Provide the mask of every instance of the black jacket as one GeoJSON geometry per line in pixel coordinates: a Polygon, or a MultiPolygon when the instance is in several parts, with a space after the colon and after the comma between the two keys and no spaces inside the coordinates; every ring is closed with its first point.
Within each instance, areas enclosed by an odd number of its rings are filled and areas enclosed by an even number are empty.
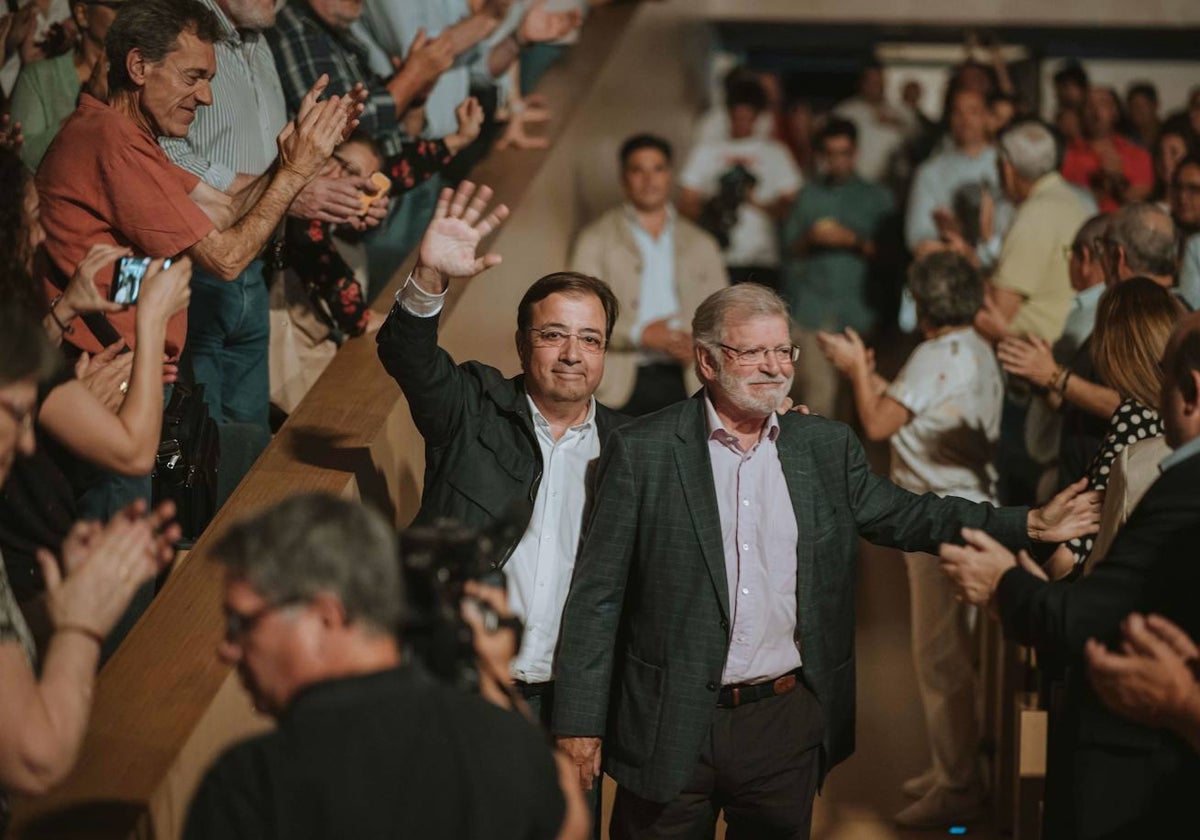
{"type": "MultiPolygon", "coordinates": [[[[544,468],[521,376],[506,379],[497,369],[472,360],[459,365],[437,343],[438,317],[415,317],[396,304],[377,336],[378,354],[385,368],[399,384],[409,404],[413,419],[426,444],[426,465],[421,505],[413,525],[427,525],[439,518],[452,518],[472,528],[488,528],[506,517],[512,517],[511,538],[500,548],[505,561],[526,529],[544,468]]],[[[596,421],[602,449],[610,431],[628,420],[625,416],[597,404],[596,421]]]]}
{"type": "Polygon", "coordinates": [[[1007,637],[1022,644],[1036,644],[1069,663],[1062,713],[1052,737],[1043,836],[1060,839],[1169,836],[1163,829],[1198,826],[1194,797],[1200,786],[1200,759],[1179,739],[1163,730],[1146,728],[1108,711],[1088,685],[1082,654],[1086,639],[1093,638],[1112,645],[1120,641],[1119,625],[1131,611],[1160,613],[1178,624],[1194,638],[1200,638],[1200,477],[1200,456],[1194,456],[1168,470],[1151,486],[1116,538],[1107,556],[1088,576],[1076,582],[1046,583],[1016,567],[1001,577],[996,600],[1007,637]]]}

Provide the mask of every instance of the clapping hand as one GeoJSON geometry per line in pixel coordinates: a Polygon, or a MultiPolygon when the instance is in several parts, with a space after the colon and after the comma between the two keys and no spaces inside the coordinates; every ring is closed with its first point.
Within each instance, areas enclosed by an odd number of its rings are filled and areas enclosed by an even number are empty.
{"type": "Polygon", "coordinates": [[[124,340],[120,339],[93,356],[83,351],[75,364],[76,379],[89,391],[109,410],[114,413],[119,411],[124,400],[132,374],[133,353],[120,353],[125,346],[124,340]]]}
{"type": "Polygon", "coordinates": [[[306,183],[316,177],[345,134],[357,126],[358,102],[351,108],[345,103],[348,98],[353,104],[354,98],[334,96],[327,100],[319,100],[329,81],[327,74],[322,74],[302,100],[295,120],[287,124],[277,139],[281,169],[287,169],[299,175],[306,183]]]}
{"type": "Polygon", "coordinates": [[[976,529],[964,528],[961,532],[965,545],[942,544],[939,548],[940,568],[950,578],[958,592],[957,598],[978,606],[990,603],[1002,575],[1017,564],[1017,556],[984,532],[976,529]]]}
{"type": "Polygon", "coordinates": [[[19,154],[23,145],[24,140],[22,126],[19,121],[14,122],[9,114],[0,115],[0,149],[8,150],[19,154]]]}
{"type": "Polygon", "coordinates": [[[841,333],[819,332],[817,336],[818,345],[821,351],[841,374],[851,376],[862,373],[870,373],[873,369],[873,355],[853,328],[848,327],[841,333]]]}
{"type": "Polygon", "coordinates": [[[484,119],[484,110],[477,98],[470,96],[463,100],[455,109],[458,129],[456,133],[446,136],[443,140],[452,153],[456,153],[479,137],[484,119]]]}
{"type": "Polygon", "coordinates": [[[441,191],[433,219],[428,227],[420,244],[418,264],[413,272],[419,276],[426,291],[437,294],[444,292],[451,277],[473,277],[502,262],[500,255],[493,253],[477,256],[477,250],[482,239],[495,230],[508,215],[508,208],[502,204],[495,206],[490,213],[484,215],[493,194],[492,188],[462,181],[456,190],[446,188],[441,191]]]}
{"type": "Polygon", "coordinates": [[[1143,725],[1153,727],[1167,725],[1186,706],[1188,698],[1196,691],[1196,666],[1200,653],[1195,643],[1182,629],[1166,619],[1156,615],[1145,617],[1133,612],[1122,624],[1123,641],[1118,651],[1112,652],[1093,638],[1084,645],[1089,679],[1097,694],[1112,710],[1143,725]]]}
{"type": "Polygon", "coordinates": [[[582,16],[579,10],[553,12],[545,10],[546,0],[537,0],[525,15],[521,22],[518,30],[520,39],[526,42],[547,42],[559,40],[574,31],[582,23],[582,16]]]}

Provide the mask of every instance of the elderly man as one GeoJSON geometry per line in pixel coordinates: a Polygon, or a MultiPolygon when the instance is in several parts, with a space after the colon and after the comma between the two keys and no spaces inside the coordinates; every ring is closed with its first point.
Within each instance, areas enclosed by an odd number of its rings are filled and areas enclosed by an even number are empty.
{"type": "MultiPolygon", "coordinates": [[[[287,111],[274,61],[262,32],[275,24],[274,0],[200,0],[218,19],[221,35],[213,44],[217,71],[212,81],[212,105],[198,110],[186,136],[161,138],[160,142],[173,163],[200,177],[207,186],[233,196],[275,165],[277,153],[275,138],[287,123],[287,111]]],[[[265,259],[255,259],[230,282],[198,269],[193,276],[187,343],[194,379],[205,386],[204,395],[211,416],[222,422],[252,423],[267,430],[269,409],[268,356],[269,313],[265,259]]],[[[370,190],[365,179],[317,178],[301,191],[289,209],[289,215],[311,216],[361,227],[359,191],[370,190]]],[[[386,203],[372,205],[375,224],[386,212],[386,203]]]]}
{"type": "MultiPolygon", "coordinates": [[[[194,0],[133,0],[122,5],[108,31],[109,103],[85,95],[48,150],[37,176],[47,260],[47,294],[52,299],[93,245],[100,243],[126,247],[132,255],[163,258],[187,254],[197,267],[222,280],[234,280],[259,255],[295,197],[313,179],[345,131],[353,127],[353,107],[337,97],[317,103],[323,82],[308,93],[297,119],[279,135],[280,162],[233,195],[217,194],[195,175],[172,164],[156,142],[158,137],[185,137],[198,109],[212,104],[211,81],[216,71],[213,44],[222,33],[211,11],[194,0]]],[[[136,305],[108,316],[63,325],[67,340],[80,350],[96,353],[119,338],[133,346],[136,305]]],[[[134,487],[121,487],[109,497],[100,486],[95,505],[85,504],[87,514],[104,518],[150,490],[147,478],[134,487]]],[[[181,312],[168,326],[166,352],[177,359],[186,339],[187,315],[181,312]]],[[[107,297],[113,280],[113,268],[106,267],[95,275],[97,290],[107,297]]]]}
{"type": "Polygon", "coordinates": [[[1019,559],[985,534],[964,529],[967,546],[942,545],[943,567],[972,603],[993,605],[1008,638],[1071,664],[1060,720],[1052,745],[1048,770],[1043,836],[1056,838],[1163,837],[1194,821],[1194,796],[1200,781],[1200,759],[1181,740],[1113,714],[1101,704],[1085,680],[1083,656],[1088,639],[1118,644],[1120,624],[1131,611],[1156,612],[1175,622],[1194,638],[1200,631],[1200,611],[1194,594],[1200,586],[1200,568],[1195,561],[1195,547],[1200,539],[1200,495],[1194,491],[1200,478],[1200,313],[1180,321],[1163,357],[1162,414],[1167,442],[1175,449],[1161,464],[1162,476],[1152,485],[1117,536],[1104,559],[1086,577],[1072,583],[1049,583],[1027,556],[1019,559]]]}
{"type": "Polygon", "coordinates": [[[986,308],[976,320],[976,328],[994,342],[1008,334],[1033,335],[1051,342],[1059,337],[1071,306],[1072,292],[1067,261],[1063,259],[1064,251],[1072,244],[1075,234],[1090,214],[1086,205],[1057,172],[1058,148],[1051,130],[1039,121],[1024,121],[1004,130],[998,141],[998,165],[1005,196],[1017,207],[992,277],[986,308]]]}
{"type": "Polygon", "coordinates": [[[974,523],[1015,546],[1094,518],[1096,500],[1067,493],[1043,510],[1000,509],[955,498],[912,494],[869,472],[862,447],[847,425],[814,416],[774,413],[790,386],[795,358],[786,306],[775,293],[754,283],[718,291],[700,306],[692,323],[697,369],[706,388],[697,396],[613,431],[598,466],[595,496],[563,618],[553,730],[589,788],[602,764],[619,784],[611,828],[613,838],[710,837],[718,808],[737,836],[808,838],[813,796],[826,771],[853,751],[855,557],[859,536],[912,551],[932,551],[963,523],[974,523]]]}
{"type": "Polygon", "coordinates": [[[1171,215],[1157,205],[1147,202],[1137,202],[1124,206],[1112,215],[1108,236],[1103,240],[1107,282],[1111,284],[1139,276],[1148,278],[1179,295],[1176,283],[1178,268],[1178,248],[1175,225],[1171,215]]]}
{"type": "Polygon", "coordinates": [[[718,243],[706,232],[677,214],[670,201],[672,182],[672,149],[665,140],[651,135],[636,135],[625,140],[620,151],[621,182],[626,204],[610,210],[579,233],[570,265],[579,272],[606,279],[621,306],[597,398],[631,416],[649,413],[688,396],[700,386],[691,374],[691,336],[687,326],[700,302],[728,284],[718,243]]]}
{"type": "Polygon", "coordinates": [[[433,838],[556,838],[566,814],[555,758],[538,729],[516,715],[435,680],[417,664],[403,663],[396,633],[402,617],[402,589],[393,527],[361,505],[329,496],[297,495],[230,529],[213,551],[226,568],[224,603],[226,631],[217,653],[237,670],[258,708],[279,721],[276,730],[230,748],[207,773],[192,803],[183,836],[188,840],[250,838],[298,840],[305,838],[411,836],[433,838]]]}

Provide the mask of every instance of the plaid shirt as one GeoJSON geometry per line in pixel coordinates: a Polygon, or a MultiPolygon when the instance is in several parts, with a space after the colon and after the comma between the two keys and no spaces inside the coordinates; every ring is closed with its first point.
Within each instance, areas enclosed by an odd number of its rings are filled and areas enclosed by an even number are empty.
{"type": "Polygon", "coordinates": [[[389,158],[399,153],[406,138],[396,114],[395,102],[385,86],[385,81],[370,70],[367,45],[347,30],[338,30],[319,20],[311,11],[306,0],[294,0],[278,12],[276,26],[265,33],[274,55],[288,109],[293,115],[298,110],[301,100],[322,73],[330,75],[327,95],[343,95],[361,80],[369,92],[360,118],[360,128],[375,138],[389,158]]]}

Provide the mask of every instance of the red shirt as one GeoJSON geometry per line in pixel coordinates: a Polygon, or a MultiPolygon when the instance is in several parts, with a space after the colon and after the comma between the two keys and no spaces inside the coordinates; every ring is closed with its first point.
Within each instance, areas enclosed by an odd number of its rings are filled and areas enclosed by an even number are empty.
{"type": "MultiPolygon", "coordinates": [[[[1095,192],[1092,188],[1091,179],[1102,168],[1099,156],[1086,139],[1077,138],[1068,148],[1064,157],[1062,175],[1068,181],[1095,192]]],[[[1134,143],[1118,135],[1113,135],[1111,141],[1121,160],[1123,175],[1131,185],[1153,187],[1155,179],[1151,157],[1147,151],[1134,143]]],[[[1119,203],[1112,195],[1097,195],[1100,212],[1112,212],[1119,208],[1119,203]]]]}
{"type": "MultiPolygon", "coordinates": [[[[200,178],[172,164],[154,138],[121,113],[84,93],[75,112],[65,121],[38,169],[36,180],[41,208],[41,220],[46,232],[45,253],[67,278],[95,243],[129,246],[136,256],[176,257],[216,228],[210,219],[189,196],[200,178]]],[[[174,316],[167,327],[166,352],[175,359],[184,345],[187,327],[186,310],[174,316]]],[[[131,348],[135,342],[135,307],[105,316],[131,348]]],[[[63,337],[80,348],[94,354],[103,348],[80,319],[73,322],[74,333],[63,337]]],[[[99,292],[107,298],[113,277],[112,266],[98,272],[95,281],[99,292]]],[[[46,292],[52,299],[59,289],[47,279],[46,292]]]]}

